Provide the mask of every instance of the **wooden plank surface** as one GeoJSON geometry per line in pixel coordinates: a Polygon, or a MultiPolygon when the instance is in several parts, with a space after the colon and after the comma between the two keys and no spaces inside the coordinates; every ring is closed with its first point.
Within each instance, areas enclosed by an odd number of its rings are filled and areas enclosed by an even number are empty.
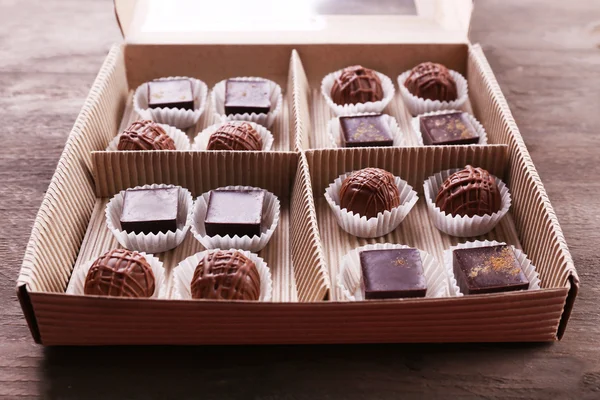
{"type": "Polygon", "coordinates": [[[14,284],[36,213],[67,136],[110,44],[120,39],[110,0],[18,1],[3,0],[0,22],[0,117],[3,122],[0,171],[0,399],[46,398],[51,399],[115,398],[142,399],[176,398],[243,399],[356,399],[437,398],[600,399],[600,315],[597,304],[600,293],[600,262],[595,247],[600,239],[599,150],[600,15],[596,0],[569,2],[554,0],[478,0],[471,28],[471,41],[481,43],[504,91],[559,218],[583,284],[563,342],[546,345],[368,345],[358,346],[139,348],[44,348],[33,343],[15,296],[14,284]]]}

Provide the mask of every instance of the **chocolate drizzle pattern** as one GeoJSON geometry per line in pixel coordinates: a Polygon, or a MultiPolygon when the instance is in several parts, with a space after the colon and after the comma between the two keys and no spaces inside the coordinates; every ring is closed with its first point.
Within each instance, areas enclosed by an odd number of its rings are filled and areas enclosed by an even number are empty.
{"type": "Polygon", "coordinates": [[[245,122],[240,123],[232,122],[224,125],[219,128],[211,135],[207,146],[207,150],[252,150],[256,151],[261,150],[263,145],[261,136],[249,123],[245,122]]]}
{"type": "Polygon", "coordinates": [[[444,65],[430,62],[426,62],[418,65],[412,69],[410,74],[403,85],[414,95],[420,98],[433,100],[446,101],[451,101],[456,100],[458,96],[456,83],[449,71],[444,65]]]}
{"type": "Polygon", "coordinates": [[[358,65],[344,68],[340,76],[335,81],[331,90],[331,99],[338,105],[353,104],[380,101],[384,96],[381,82],[375,71],[358,65]]]}
{"type": "Polygon", "coordinates": [[[137,252],[124,249],[115,249],[106,253],[97,259],[92,265],[87,274],[84,287],[84,293],[88,295],[96,295],[126,297],[145,298],[151,297],[155,291],[155,278],[151,267],[143,255],[137,252]]]}
{"type": "Polygon", "coordinates": [[[488,214],[493,214],[501,209],[501,195],[494,177],[487,171],[481,168],[477,168],[467,165],[465,169],[457,172],[448,177],[440,188],[436,197],[435,205],[447,214],[472,217],[476,215],[480,216],[488,214]]]}
{"type": "Polygon", "coordinates": [[[218,251],[207,251],[202,259],[197,266],[193,275],[191,286],[191,294],[193,299],[232,300],[258,300],[260,296],[260,277],[258,271],[254,262],[237,250],[218,251]]]}
{"type": "Polygon", "coordinates": [[[400,194],[393,175],[389,172],[378,168],[366,168],[354,172],[343,181],[340,191],[340,206],[361,216],[365,216],[369,219],[375,217],[380,213],[394,208],[400,206],[400,194]]]}
{"type": "Polygon", "coordinates": [[[148,120],[138,121],[133,123],[121,134],[118,145],[118,150],[176,150],[175,144],[171,137],[169,137],[162,127],[158,124],[148,120]]]}

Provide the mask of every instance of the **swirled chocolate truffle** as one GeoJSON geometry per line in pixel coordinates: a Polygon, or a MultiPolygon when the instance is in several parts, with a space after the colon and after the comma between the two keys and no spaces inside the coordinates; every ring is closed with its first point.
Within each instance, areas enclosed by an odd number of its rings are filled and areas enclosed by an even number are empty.
{"type": "Polygon", "coordinates": [[[379,101],[383,99],[384,95],[381,82],[375,71],[358,65],[344,68],[340,76],[335,80],[331,90],[331,98],[337,105],[354,104],[379,101]]]}
{"type": "Polygon", "coordinates": [[[389,172],[378,168],[367,168],[354,172],[344,179],[340,192],[340,204],[341,208],[369,218],[375,217],[380,213],[394,208],[400,206],[400,194],[393,175],[389,172]]]}
{"type": "Polygon", "coordinates": [[[403,85],[414,95],[420,98],[433,100],[446,101],[451,101],[456,100],[458,96],[456,83],[449,70],[444,65],[430,62],[426,62],[418,65],[412,69],[410,74],[403,85]]]}
{"type": "Polygon", "coordinates": [[[92,295],[144,298],[149,298],[154,294],[155,288],[155,278],[151,267],[143,255],[137,252],[124,249],[115,249],[106,253],[97,259],[92,265],[87,274],[84,287],[84,294],[92,295]]]}
{"type": "Polygon", "coordinates": [[[193,275],[191,286],[191,294],[193,299],[230,300],[258,300],[260,296],[260,277],[254,262],[237,250],[217,250],[205,252],[203,259],[198,264],[193,275]]]}
{"type": "Polygon", "coordinates": [[[502,206],[501,195],[494,177],[487,171],[481,168],[477,168],[467,165],[466,168],[453,174],[448,177],[440,188],[435,201],[436,205],[441,211],[454,216],[482,216],[488,214],[492,214],[500,210],[502,206]]]}
{"type": "Polygon", "coordinates": [[[133,123],[121,134],[118,145],[118,150],[176,150],[176,148],[173,140],[158,123],[147,120],[142,121],[137,121],[133,123]]]}
{"type": "Polygon", "coordinates": [[[252,150],[256,151],[262,149],[262,139],[259,133],[248,122],[230,122],[220,127],[211,135],[207,146],[207,150],[252,150]]]}

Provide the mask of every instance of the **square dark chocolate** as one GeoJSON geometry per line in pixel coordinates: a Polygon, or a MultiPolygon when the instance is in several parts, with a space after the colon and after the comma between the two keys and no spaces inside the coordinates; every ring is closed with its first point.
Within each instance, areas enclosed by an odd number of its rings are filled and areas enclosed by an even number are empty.
{"type": "Polygon", "coordinates": [[[393,141],[392,133],[387,123],[382,115],[366,115],[364,116],[343,116],[339,118],[342,144],[343,147],[374,147],[393,146],[393,141]]]}
{"type": "Polygon", "coordinates": [[[212,236],[218,235],[223,236],[228,235],[232,237],[236,235],[240,237],[245,236],[252,237],[261,235],[262,212],[265,194],[263,190],[214,190],[209,193],[206,218],[204,222],[207,235],[212,236]]]}
{"type": "Polygon", "coordinates": [[[177,230],[178,199],[179,195],[179,188],[174,187],[170,188],[140,189],[130,189],[126,190],[123,203],[123,208],[120,220],[122,230],[129,232],[142,233],[146,234],[173,231],[177,230]]]}
{"type": "Polygon", "coordinates": [[[444,145],[477,144],[480,138],[470,121],[466,112],[454,112],[444,114],[419,117],[420,123],[420,127],[424,145],[444,145]]]}
{"type": "Polygon", "coordinates": [[[174,80],[159,80],[148,82],[148,104],[149,108],[172,108],[192,110],[194,109],[194,99],[192,86],[192,82],[188,79],[178,79],[174,80]]]}
{"type": "Polygon", "coordinates": [[[226,80],[225,105],[225,115],[245,114],[246,113],[265,114],[269,112],[271,107],[269,84],[267,80],[254,81],[250,81],[231,79],[226,80]]]}
{"type": "Polygon", "coordinates": [[[523,290],[529,288],[529,282],[516,258],[512,247],[505,245],[499,245],[464,249],[457,249],[453,251],[453,270],[460,290],[464,295],[523,290]]]}
{"type": "Polygon", "coordinates": [[[408,248],[404,249],[388,249],[363,251],[359,253],[362,273],[362,287],[365,299],[409,298],[414,297],[425,297],[427,288],[425,276],[419,251],[415,249],[408,248]]]}

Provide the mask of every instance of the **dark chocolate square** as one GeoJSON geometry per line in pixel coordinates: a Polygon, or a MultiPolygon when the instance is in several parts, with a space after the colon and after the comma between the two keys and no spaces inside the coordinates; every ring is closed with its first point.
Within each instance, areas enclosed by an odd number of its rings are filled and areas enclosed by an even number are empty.
{"type": "Polygon", "coordinates": [[[521,290],[529,288],[529,282],[516,258],[512,247],[505,245],[498,245],[463,249],[457,249],[453,251],[453,270],[459,287],[462,293],[466,295],[521,290]]]}
{"type": "Polygon", "coordinates": [[[225,104],[225,115],[251,113],[260,114],[265,114],[269,112],[271,107],[269,84],[267,80],[251,81],[230,79],[226,81],[225,104]]]}
{"type": "Polygon", "coordinates": [[[388,249],[363,251],[359,253],[362,273],[362,287],[365,299],[379,299],[398,298],[425,297],[427,288],[425,276],[419,251],[415,249],[408,248],[404,249],[388,249]]]}
{"type": "Polygon", "coordinates": [[[386,124],[382,115],[367,115],[365,116],[343,116],[339,117],[342,143],[342,147],[374,147],[393,146],[393,141],[392,133],[388,125],[386,124]]]}
{"type": "Polygon", "coordinates": [[[207,235],[212,236],[218,235],[223,236],[228,235],[232,237],[236,235],[240,237],[245,236],[253,237],[261,235],[262,211],[265,193],[261,190],[212,190],[209,195],[206,218],[204,222],[207,235]]]}
{"type": "Polygon", "coordinates": [[[445,114],[419,117],[420,123],[420,127],[424,145],[447,145],[476,144],[479,142],[479,136],[470,121],[466,112],[453,112],[445,114]]]}
{"type": "Polygon", "coordinates": [[[174,80],[160,80],[148,82],[148,104],[149,108],[172,108],[192,110],[194,109],[194,99],[193,95],[192,84],[189,79],[178,79],[174,80]]]}
{"type": "Polygon", "coordinates": [[[179,188],[173,187],[171,188],[141,189],[128,189],[125,193],[122,212],[120,220],[122,230],[129,232],[142,233],[146,234],[173,231],[177,231],[178,198],[179,188]]]}

